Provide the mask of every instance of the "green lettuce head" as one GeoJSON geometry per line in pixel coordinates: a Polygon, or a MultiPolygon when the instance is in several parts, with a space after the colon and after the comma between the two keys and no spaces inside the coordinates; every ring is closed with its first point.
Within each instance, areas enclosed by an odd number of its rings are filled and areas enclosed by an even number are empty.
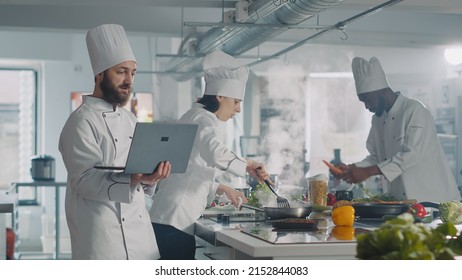
{"type": "Polygon", "coordinates": [[[458,201],[450,201],[446,202],[443,202],[439,204],[439,208],[440,216],[441,220],[445,223],[462,224],[462,203],[458,201]]]}

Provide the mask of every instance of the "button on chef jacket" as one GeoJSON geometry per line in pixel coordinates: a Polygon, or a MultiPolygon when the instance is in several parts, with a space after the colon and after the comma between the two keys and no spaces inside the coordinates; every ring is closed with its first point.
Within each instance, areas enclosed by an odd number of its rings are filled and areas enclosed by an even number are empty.
{"type": "MultiPolygon", "coordinates": [[[[89,96],[83,96],[83,104],[71,114],[63,129],[60,137],[59,146],[68,174],[65,204],[66,215],[71,237],[72,259],[159,259],[159,254],[153,230],[145,204],[145,195],[141,186],[130,187],[130,175],[95,169],[93,165],[118,166],[124,166],[127,158],[133,132],[137,120],[133,114],[122,108],[118,108],[114,111],[112,105],[102,99],[89,96]]],[[[145,188],[146,194],[152,195],[154,186],[145,188]]]]}
{"type": "Polygon", "coordinates": [[[222,127],[223,122],[219,120],[215,114],[203,109],[203,105],[198,103],[194,103],[192,108],[183,115],[179,121],[186,123],[195,123],[199,125],[195,141],[191,153],[186,172],[182,174],[172,174],[166,179],[161,181],[156,188],[156,192],[153,197],[152,207],[150,211],[151,221],[155,223],[170,225],[182,231],[192,235],[194,234],[194,223],[200,216],[205,209],[208,203],[211,203],[215,197],[218,184],[215,180],[219,170],[223,170],[244,178],[246,170],[246,161],[236,155],[224,145],[222,127]]]}
{"type": "Polygon", "coordinates": [[[397,199],[415,199],[419,201],[431,201],[438,202],[461,199],[455,180],[436,134],[434,120],[430,112],[418,101],[399,94],[389,113],[384,112],[381,117],[373,116],[371,128],[366,145],[370,155],[360,162],[355,164],[359,167],[363,167],[377,165],[387,180],[390,194],[397,199]]]}

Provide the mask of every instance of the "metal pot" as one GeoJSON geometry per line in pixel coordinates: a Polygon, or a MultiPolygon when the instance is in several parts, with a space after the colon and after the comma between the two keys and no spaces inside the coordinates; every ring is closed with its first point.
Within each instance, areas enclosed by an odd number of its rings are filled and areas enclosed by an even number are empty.
{"type": "Polygon", "coordinates": [[[242,207],[262,212],[264,212],[268,220],[277,220],[291,218],[306,218],[312,212],[312,208],[311,206],[303,207],[289,208],[269,207],[265,207],[261,208],[243,204],[242,207]]]}
{"type": "Polygon", "coordinates": [[[31,158],[31,165],[30,172],[33,180],[38,181],[54,181],[55,179],[55,160],[53,157],[46,155],[37,155],[31,158]]]}

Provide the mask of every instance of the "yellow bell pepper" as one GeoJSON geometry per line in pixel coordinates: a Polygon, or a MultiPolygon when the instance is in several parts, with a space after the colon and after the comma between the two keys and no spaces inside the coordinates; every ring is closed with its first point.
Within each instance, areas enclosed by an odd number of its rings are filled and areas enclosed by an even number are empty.
{"type": "Polygon", "coordinates": [[[342,206],[334,209],[331,214],[333,223],[337,226],[353,226],[355,218],[355,212],[354,208],[350,205],[345,205],[347,206],[342,206]]]}
{"type": "Polygon", "coordinates": [[[331,234],[335,239],[340,240],[353,240],[355,237],[355,231],[354,227],[350,226],[336,226],[332,229],[331,234]]]}

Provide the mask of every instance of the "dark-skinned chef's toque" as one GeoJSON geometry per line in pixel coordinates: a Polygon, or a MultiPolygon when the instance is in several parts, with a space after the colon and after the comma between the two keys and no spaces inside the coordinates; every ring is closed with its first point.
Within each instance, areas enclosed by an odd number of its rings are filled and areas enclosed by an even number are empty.
{"type": "Polygon", "coordinates": [[[352,70],[355,82],[357,94],[361,94],[370,92],[382,89],[389,87],[387,79],[383,69],[379,61],[376,57],[372,57],[368,62],[366,59],[359,57],[355,57],[352,61],[352,70]]]}

